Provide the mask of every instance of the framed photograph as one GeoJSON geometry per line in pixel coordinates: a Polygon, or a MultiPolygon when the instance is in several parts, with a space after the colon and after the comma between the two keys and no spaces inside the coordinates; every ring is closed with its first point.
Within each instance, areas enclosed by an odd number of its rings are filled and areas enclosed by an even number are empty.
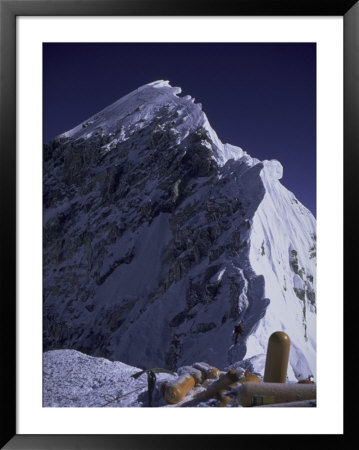
{"type": "Polygon", "coordinates": [[[4,254],[3,285],[7,287],[3,302],[3,396],[2,448],[180,448],[200,445],[204,440],[234,444],[238,438],[248,438],[261,445],[268,439],[329,435],[340,440],[344,435],[344,288],[350,280],[344,273],[344,231],[355,236],[356,220],[351,216],[343,229],[344,205],[349,211],[357,163],[358,127],[358,69],[357,52],[359,7],[356,1],[326,2],[248,2],[124,1],[1,1],[1,99],[0,108],[4,254]]]}

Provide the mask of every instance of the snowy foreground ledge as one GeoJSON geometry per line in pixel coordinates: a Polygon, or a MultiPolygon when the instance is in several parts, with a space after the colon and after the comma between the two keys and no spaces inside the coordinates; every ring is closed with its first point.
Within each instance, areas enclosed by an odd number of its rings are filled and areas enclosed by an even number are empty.
{"type": "Polygon", "coordinates": [[[136,380],[130,376],[141,370],[116,361],[112,362],[104,358],[94,357],[89,356],[75,350],[55,350],[44,353],[43,362],[43,406],[48,407],[100,407],[107,406],[111,407],[128,406],[141,407],[142,403],[138,400],[139,394],[147,390],[147,381],[145,377],[136,380]],[[130,392],[132,393],[113,401],[109,401],[130,392]]]}
{"type": "MultiPolygon", "coordinates": [[[[54,350],[43,353],[43,407],[148,407],[148,387],[146,374],[135,379],[131,376],[142,370],[117,361],[110,361],[104,358],[89,356],[75,350],[54,350]]],[[[262,379],[265,361],[265,355],[259,355],[252,358],[233,365],[233,367],[249,370],[262,379]]],[[[156,377],[158,386],[164,381],[174,381],[179,374],[158,373],[156,377]]],[[[174,405],[167,404],[162,400],[159,392],[154,390],[153,406],[161,406],[172,407],[181,406],[181,403],[174,405]]],[[[215,400],[210,399],[195,406],[218,406],[215,400]]],[[[191,400],[190,392],[186,397],[186,401],[191,400]]],[[[288,383],[293,383],[297,380],[288,380],[288,383]]]]}

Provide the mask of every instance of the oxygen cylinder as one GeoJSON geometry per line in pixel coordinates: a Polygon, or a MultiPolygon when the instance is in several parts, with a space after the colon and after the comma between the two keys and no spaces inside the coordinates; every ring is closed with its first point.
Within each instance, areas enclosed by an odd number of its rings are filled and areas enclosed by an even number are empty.
{"type": "MultiPolygon", "coordinates": [[[[256,375],[245,371],[242,377],[237,381],[219,390],[216,395],[216,398],[220,400],[220,407],[224,407],[231,403],[233,399],[233,395],[238,389],[242,383],[250,383],[254,382],[257,383],[261,382],[260,378],[256,375]]],[[[238,376],[238,371],[237,374],[238,376]]]]}
{"type": "Polygon", "coordinates": [[[167,402],[173,404],[179,403],[194,386],[195,386],[196,382],[195,378],[189,374],[185,374],[181,376],[174,382],[167,383],[165,390],[165,397],[167,402]]]}
{"type": "Polygon", "coordinates": [[[243,377],[242,376],[239,380],[240,383],[253,382],[261,382],[260,378],[256,375],[245,371],[243,377]]]}
{"type": "Polygon", "coordinates": [[[203,374],[204,379],[215,379],[219,377],[221,373],[219,369],[213,366],[212,366],[205,362],[194,363],[193,366],[194,368],[201,371],[203,374]]]}
{"type": "Polygon", "coordinates": [[[316,385],[300,384],[296,383],[292,384],[272,383],[243,383],[238,391],[238,396],[240,404],[245,407],[254,406],[260,406],[264,405],[285,403],[316,399],[316,385]]]}
{"type": "Polygon", "coordinates": [[[290,347],[290,338],[284,331],[277,331],[272,334],[269,339],[266,358],[265,369],[263,381],[271,383],[285,383],[286,381],[290,347]]]}

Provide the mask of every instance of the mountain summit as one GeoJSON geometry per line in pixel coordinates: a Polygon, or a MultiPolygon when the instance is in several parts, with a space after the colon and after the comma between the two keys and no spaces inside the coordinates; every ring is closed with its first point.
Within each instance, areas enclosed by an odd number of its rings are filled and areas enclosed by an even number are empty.
{"type": "Polygon", "coordinates": [[[289,377],[303,378],[316,373],[316,223],[312,214],[280,182],[283,169],[278,161],[259,161],[238,147],[222,143],[210,125],[202,107],[189,96],[180,96],[181,89],[161,80],[140,87],[71,130],[44,145],[43,214],[44,276],[44,350],[69,348],[144,368],[165,367],[172,369],[201,359],[222,368],[247,358],[264,358],[271,332],[283,330],[291,337],[289,377]],[[243,335],[237,340],[233,338],[233,330],[240,322],[243,327],[243,335]]]}

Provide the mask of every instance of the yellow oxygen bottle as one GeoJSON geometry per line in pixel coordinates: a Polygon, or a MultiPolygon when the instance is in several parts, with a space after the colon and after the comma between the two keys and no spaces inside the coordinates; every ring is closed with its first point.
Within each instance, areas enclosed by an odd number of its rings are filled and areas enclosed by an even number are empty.
{"type": "Polygon", "coordinates": [[[272,334],[269,339],[268,344],[264,376],[263,381],[271,383],[285,383],[286,381],[290,347],[290,338],[284,331],[277,331],[272,334]]]}

